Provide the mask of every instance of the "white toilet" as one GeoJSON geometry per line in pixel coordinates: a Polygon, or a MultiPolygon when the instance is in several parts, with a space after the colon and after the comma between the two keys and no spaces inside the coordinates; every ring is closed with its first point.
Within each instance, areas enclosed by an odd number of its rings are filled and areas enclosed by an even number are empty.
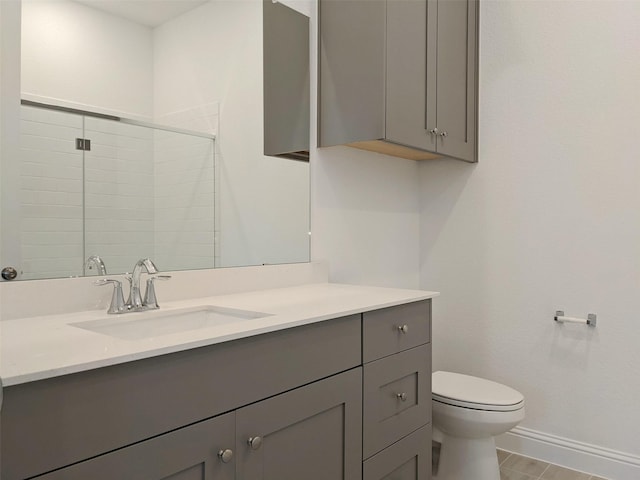
{"type": "Polygon", "coordinates": [[[525,413],[523,395],[514,389],[501,384],[480,378],[451,372],[438,371],[432,374],[432,407],[434,440],[441,443],[437,473],[433,478],[439,480],[500,480],[494,436],[507,432],[524,419],[525,413]]]}

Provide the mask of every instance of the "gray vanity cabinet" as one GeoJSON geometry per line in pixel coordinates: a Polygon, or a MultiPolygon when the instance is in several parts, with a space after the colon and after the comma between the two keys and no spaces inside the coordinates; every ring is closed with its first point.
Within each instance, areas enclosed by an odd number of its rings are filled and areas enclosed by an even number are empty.
{"type": "Polygon", "coordinates": [[[5,387],[1,426],[2,480],[42,479],[47,480],[363,480],[398,479],[429,480],[431,470],[424,468],[430,454],[431,300],[424,300],[218,344],[53,378],[5,387]]]}
{"type": "Polygon", "coordinates": [[[240,409],[80,463],[36,478],[44,480],[234,480],[271,480],[294,479],[317,480],[355,480],[360,477],[361,445],[361,369],[357,368],[311,384],[240,409]]]}
{"type": "MultiPolygon", "coordinates": [[[[283,399],[297,388],[317,383],[317,393],[344,384],[322,383],[333,376],[356,369],[358,380],[345,391],[335,392],[349,399],[361,394],[361,314],[218,344],[43,380],[5,387],[1,428],[2,480],[23,480],[123,449],[171,433],[228,412],[283,394],[283,399]]],[[[359,406],[344,408],[345,419],[361,410],[359,406]]],[[[278,417],[280,403],[272,400],[274,407],[269,416],[278,417]]],[[[303,402],[294,408],[304,417],[307,408],[303,402]]],[[[228,444],[224,448],[235,450],[235,436],[228,444]]],[[[251,435],[265,436],[265,432],[252,431],[251,435]]],[[[335,405],[344,405],[346,401],[342,397],[335,405]]],[[[166,458],[158,452],[152,459],[166,458]]]]}
{"type": "Polygon", "coordinates": [[[431,476],[430,464],[431,446],[431,301],[422,301],[379,310],[363,314],[363,397],[363,480],[392,479],[396,480],[413,479],[428,480],[431,476]]]}
{"type": "Polygon", "coordinates": [[[235,414],[230,413],[187,427],[160,436],[44,475],[36,478],[43,480],[112,480],[116,479],[129,480],[234,480],[235,463],[232,459],[226,463],[222,461],[222,452],[233,448],[235,436],[235,414]]]}
{"type": "Polygon", "coordinates": [[[370,2],[354,0],[320,0],[319,121],[319,147],[342,144],[417,160],[433,158],[443,155],[474,163],[477,158],[478,0],[389,0],[370,2]],[[385,13],[382,25],[376,14],[370,21],[366,11],[375,8],[385,13]],[[359,38],[359,34],[375,40],[363,46],[350,39],[359,38]],[[360,18],[353,10],[361,10],[360,18]]]}

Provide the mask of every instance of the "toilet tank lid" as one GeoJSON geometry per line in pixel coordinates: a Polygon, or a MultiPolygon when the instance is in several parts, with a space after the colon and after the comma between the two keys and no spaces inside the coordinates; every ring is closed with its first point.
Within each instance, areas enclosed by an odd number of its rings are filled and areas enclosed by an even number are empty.
{"type": "Polygon", "coordinates": [[[472,376],[457,373],[441,371],[437,371],[432,374],[432,391],[434,395],[460,401],[485,405],[514,405],[523,402],[524,398],[522,394],[514,389],[496,382],[472,376]]]}

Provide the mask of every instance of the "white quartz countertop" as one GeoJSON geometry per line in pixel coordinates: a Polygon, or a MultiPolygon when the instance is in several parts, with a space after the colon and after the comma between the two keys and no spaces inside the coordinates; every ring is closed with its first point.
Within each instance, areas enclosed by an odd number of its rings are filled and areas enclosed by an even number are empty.
{"type": "Polygon", "coordinates": [[[161,309],[144,315],[165,314],[174,311],[204,306],[212,306],[264,313],[269,315],[261,318],[245,319],[224,324],[138,339],[125,339],[91,331],[71,325],[80,322],[105,320],[121,322],[134,321],[138,313],[109,315],[100,310],[0,321],[0,377],[5,387],[122,363],[214,344],[368,311],[435,297],[438,293],[425,291],[320,283],[299,286],[169,302],[161,304],[161,309]]]}

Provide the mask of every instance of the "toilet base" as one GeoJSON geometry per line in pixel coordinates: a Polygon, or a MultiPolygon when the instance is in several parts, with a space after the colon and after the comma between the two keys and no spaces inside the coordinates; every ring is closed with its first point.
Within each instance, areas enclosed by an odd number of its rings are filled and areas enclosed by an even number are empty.
{"type": "Polygon", "coordinates": [[[437,469],[437,475],[433,475],[433,480],[500,480],[499,467],[494,437],[478,438],[473,439],[454,437],[442,433],[439,459],[437,469]]]}

